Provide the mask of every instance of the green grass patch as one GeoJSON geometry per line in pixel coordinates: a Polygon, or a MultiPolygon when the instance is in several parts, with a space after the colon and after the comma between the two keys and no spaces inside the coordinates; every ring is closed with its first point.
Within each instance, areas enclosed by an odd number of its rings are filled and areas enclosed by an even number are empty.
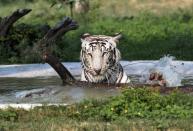
{"type": "Polygon", "coordinates": [[[113,129],[111,128],[118,129],[134,128],[139,129],[159,129],[157,128],[166,129],[166,128],[173,129],[171,128],[180,129],[192,129],[193,119],[193,100],[192,95],[185,94],[177,92],[165,95],[143,88],[138,89],[129,89],[125,90],[118,96],[111,97],[105,100],[86,100],[82,102],[67,106],[50,106],[38,107],[34,109],[27,111],[20,109],[9,109],[0,111],[0,120],[1,121],[0,127],[5,128],[13,128],[17,127],[20,128],[35,129],[41,126],[43,130],[49,129],[53,126],[54,129],[65,129],[67,126],[70,129],[91,129],[92,126],[98,129],[113,129]]]}
{"type": "MultiPolygon", "coordinates": [[[[176,9],[169,13],[163,13],[159,15],[147,10],[142,13],[139,10],[136,15],[108,15],[109,11],[102,13],[101,10],[104,10],[103,5],[94,1],[90,3],[92,10],[83,16],[81,15],[75,14],[74,18],[80,25],[79,29],[70,32],[50,47],[54,55],[58,56],[63,61],[79,61],[79,56],[81,44],[80,40],[80,36],[85,33],[111,35],[118,32],[122,32],[123,36],[118,45],[122,55],[122,59],[127,60],[156,60],[165,55],[170,54],[180,60],[193,60],[192,54],[193,44],[193,17],[191,8],[184,9],[176,9]]],[[[32,0],[31,2],[27,1],[15,1],[0,5],[0,15],[5,16],[17,8],[27,7],[33,9],[33,11],[19,21],[12,30],[7,38],[0,38],[0,63],[2,64],[9,63],[7,64],[18,63],[36,63],[41,61],[37,55],[36,50],[32,48],[36,45],[38,40],[42,38],[45,33],[41,30],[41,26],[47,24],[53,26],[65,16],[69,16],[70,15],[68,7],[64,6],[59,7],[58,5],[52,7],[50,2],[43,0],[32,0]],[[3,42],[8,39],[16,40],[14,46],[8,46],[3,44],[3,42]],[[23,23],[28,25],[21,24],[23,23]]],[[[109,6],[106,2],[104,6],[109,6]]],[[[145,3],[149,1],[144,1],[145,3]]]]}
{"type": "MultiPolygon", "coordinates": [[[[81,45],[80,38],[81,34],[88,32],[92,34],[99,34],[112,35],[117,32],[122,32],[123,36],[118,45],[122,55],[122,59],[127,60],[154,60],[158,59],[163,56],[169,54],[181,60],[193,60],[192,54],[193,44],[193,24],[192,17],[187,21],[183,20],[180,15],[177,18],[173,19],[173,16],[167,16],[157,17],[150,14],[146,14],[130,19],[107,18],[96,20],[86,24],[79,21],[80,27],[78,30],[70,32],[63,37],[62,39],[57,41],[55,45],[54,44],[50,47],[55,55],[59,57],[62,61],[79,61],[79,54],[81,45]]],[[[34,28],[38,26],[30,26],[30,25],[22,27],[21,24],[11,36],[17,40],[17,44],[11,49],[6,46],[0,45],[1,55],[1,63],[33,63],[40,62],[40,59],[34,55],[36,50],[32,50],[38,40],[43,37],[43,33],[36,28],[34,28]],[[17,30],[18,28],[21,30],[17,30]]]]}

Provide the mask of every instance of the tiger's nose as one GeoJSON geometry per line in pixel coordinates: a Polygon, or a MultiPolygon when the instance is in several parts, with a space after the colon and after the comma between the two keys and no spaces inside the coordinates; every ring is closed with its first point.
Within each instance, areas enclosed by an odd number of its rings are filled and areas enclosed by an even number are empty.
{"type": "Polygon", "coordinates": [[[93,70],[97,73],[95,74],[100,74],[101,70],[102,69],[95,69],[93,70]]]}

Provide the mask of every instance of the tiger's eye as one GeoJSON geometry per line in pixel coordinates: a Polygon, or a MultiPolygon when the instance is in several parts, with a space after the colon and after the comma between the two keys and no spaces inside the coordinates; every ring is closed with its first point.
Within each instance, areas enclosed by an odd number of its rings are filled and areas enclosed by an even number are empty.
{"type": "Polygon", "coordinates": [[[92,54],[90,53],[86,53],[91,57],[92,57],[92,54]]]}

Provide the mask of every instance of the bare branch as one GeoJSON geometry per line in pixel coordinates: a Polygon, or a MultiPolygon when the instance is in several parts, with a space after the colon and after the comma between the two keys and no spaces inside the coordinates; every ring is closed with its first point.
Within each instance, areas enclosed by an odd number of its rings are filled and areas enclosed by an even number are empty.
{"type": "Polygon", "coordinates": [[[68,17],[65,17],[61,22],[47,32],[47,33],[43,38],[43,39],[39,41],[39,50],[43,60],[49,64],[49,65],[53,67],[53,68],[58,74],[62,80],[64,84],[70,84],[74,81],[75,81],[74,77],[71,74],[63,65],[59,60],[59,59],[52,55],[49,50],[48,48],[49,44],[53,43],[59,38],[66,33],[71,30],[74,30],[78,28],[78,24],[74,21],[68,17]]]}
{"type": "Polygon", "coordinates": [[[31,10],[32,9],[19,9],[15,11],[9,16],[1,19],[0,24],[0,36],[5,37],[8,33],[9,29],[11,28],[14,23],[22,17],[29,13],[31,10]]]}

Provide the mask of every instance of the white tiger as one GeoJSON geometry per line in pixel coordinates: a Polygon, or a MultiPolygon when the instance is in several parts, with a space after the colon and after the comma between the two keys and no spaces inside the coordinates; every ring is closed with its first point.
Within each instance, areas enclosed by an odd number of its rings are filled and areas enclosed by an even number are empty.
{"type": "Polygon", "coordinates": [[[112,36],[100,35],[91,35],[87,33],[82,36],[81,41],[82,42],[81,49],[80,58],[82,65],[81,81],[85,81],[97,83],[128,83],[131,81],[130,80],[124,71],[119,61],[121,56],[119,51],[116,46],[116,45],[118,41],[121,37],[121,35],[119,34],[113,37],[112,36]]]}

